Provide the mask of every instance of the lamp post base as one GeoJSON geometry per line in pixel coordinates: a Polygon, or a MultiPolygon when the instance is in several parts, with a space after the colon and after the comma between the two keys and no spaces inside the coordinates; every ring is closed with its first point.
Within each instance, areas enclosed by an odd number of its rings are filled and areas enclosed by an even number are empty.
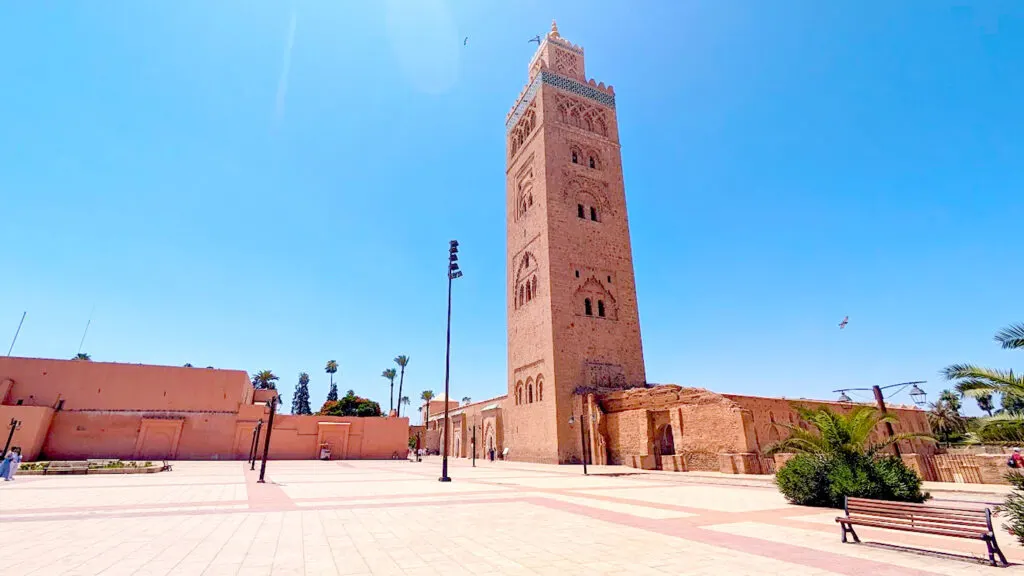
{"type": "Polygon", "coordinates": [[[446,476],[443,476],[438,479],[440,483],[441,482],[451,482],[451,478],[446,476]]]}

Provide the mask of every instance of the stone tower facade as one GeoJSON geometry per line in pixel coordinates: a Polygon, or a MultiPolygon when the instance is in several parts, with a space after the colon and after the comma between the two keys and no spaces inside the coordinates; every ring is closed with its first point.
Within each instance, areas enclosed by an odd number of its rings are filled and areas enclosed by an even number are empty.
{"type": "Polygon", "coordinates": [[[507,117],[507,172],[508,396],[505,403],[504,434],[509,459],[561,463],[578,462],[582,454],[580,432],[581,388],[644,384],[645,376],[613,88],[586,78],[583,49],[563,39],[554,23],[529,64],[529,82],[507,117]]]}

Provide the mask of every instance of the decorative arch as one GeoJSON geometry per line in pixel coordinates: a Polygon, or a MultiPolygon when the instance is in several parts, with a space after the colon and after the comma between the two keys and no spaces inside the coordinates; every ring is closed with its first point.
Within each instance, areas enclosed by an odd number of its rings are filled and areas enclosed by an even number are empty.
{"type": "Polygon", "coordinates": [[[524,386],[522,381],[518,381],[515,386],[515,405],[522,405],[523,393],[523,388],[524,386]]]}
{"type": "Polygon", "coordinates": [[[599,154],[593,149],[588,149],[584,155],[586,159],[586,164],[589,168],[597,170],[601,170],[602,162],[599,154]]]}
{"type": "Polygon", "coordinates": [[[531,404],[534,402],[534,383],[532,378],[528,378],[526,382],[526,403],[531,404]]]}
{"type": "Polygon", "coordinates": [[[515,157],[533,131],[536,126],[536,102],[530,104],[526,111],[519,120],[509,134],[509,139],[508,146],[510,157],[515,157]]]}
{"type": "Polygon", "coordinates": [[[527,251],[517,258],[516,267],[512,289],[514,305],[518,309],[539,296],[539,283],[537,279],[539,267],[539,263],[534,255],[531,252],[527,251]]]}
{"type": "Polygon", "coordinates": [[[538,374],[536,378],[536,382],[537,400],[539,402],[543,401],[543,375],[538,374]]]}
{"type": "Polygon", "coordinates": [[[574,295],[577,313],[586,316],[617,320],[617,303],[615,298],[603,283],[594,276],[590,276],[577,289],[574,295]]]}

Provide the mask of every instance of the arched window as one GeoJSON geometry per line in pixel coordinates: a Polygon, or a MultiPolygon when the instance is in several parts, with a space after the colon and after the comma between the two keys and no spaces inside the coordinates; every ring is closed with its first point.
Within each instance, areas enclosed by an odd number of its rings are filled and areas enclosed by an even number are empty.
{"type": "Polygon", "coordinates": [[[527,205],[528,207],[532,206],[532,194],[529,194],[527,197],[527,205]]]}
{"type": "Polygon", "coordinates": [[[530,384],[527,389],[527,402],[529,403],[533,403],[533,386],[534,385],[530,384]]]}
{"type": "Polygon", "coordinates": [[[537,385],[537,401],[539,402],[543,400],[543,380],[538,376],[536,387],[537,385]]]}
{"type": "Polygon", "coordinates": [[[527,281],[526,286],[526,300],[527,302],[531,301],[533,296],[531,283],[527,281]]]}
{"type": "Polygon", "coordinates": [[[535,275],[532,279],[532,283],[533,293],[535,297],[538,295],[537,283],[537,279],[535,275]]]}
{"type": "Polygon", "coordinates": [[[522,306],[525,302],[525,288],[524,286],[520,286],[519,291],[519,305],[522,306]]]}
{"type": "Polygon", "coordinates": [[[577,153],[574,149],[571,154],[571,159],[572,163],[577,164],[578,162],[578,155],[577,153]]]}
{"type": "Polygon", "coordinates": [[[529,266],[529,255],[528,253],[524,255],[523,260],[523,266],[529,266]]]}
{"type": "Polygon", "coordinates": [[[604,303],[602,300],[598,300],[598,316],[601,317],[605,317],[605,308],[604,303]]]}
{"type": "Polygon", "coordinates": [[[595,160],[593,156],[590,156],[589,159],[589,167],[592,169],[596,168],[596,165],[595,160]]]}
{"type": "Polygon", "coordinates": [[[518,405],[522,404],[522,395],[523,387],[522,382],[517,382],[515,390],[515,404],[518,405]]]}
{"type": "Polygon", "coordinates": [[[596,207],[591,206],[593,207],[590,207],[590,219],[593,221],[598,221],[596,207]]]}
{"type": "Polygon", "coordinates": [[[592,308],[592,304],[591,299],[587,298],[586,298],[584,302],[585,308],[585,314],[590,317],[593,313],[592,308]]]}
{"type": "Polygon", "coordinates": [[[585,209],[583,205],[584,204],[578,204],[577,208],[577,212],[578,218],[585,219],[585,209]]]}

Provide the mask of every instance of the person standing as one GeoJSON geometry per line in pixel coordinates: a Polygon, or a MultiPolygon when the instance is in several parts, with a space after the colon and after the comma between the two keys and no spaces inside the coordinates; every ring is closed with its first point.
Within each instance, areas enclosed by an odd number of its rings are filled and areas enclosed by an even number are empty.
{"type": "Polygon", "coordinates": [[[22,459],[21,451],[21,447],[13,447],[10,452],[5,458],[3,463],[0,467],[2,470],[1,476],[7,481],[13,480],[16,471],[22,459]]]}

